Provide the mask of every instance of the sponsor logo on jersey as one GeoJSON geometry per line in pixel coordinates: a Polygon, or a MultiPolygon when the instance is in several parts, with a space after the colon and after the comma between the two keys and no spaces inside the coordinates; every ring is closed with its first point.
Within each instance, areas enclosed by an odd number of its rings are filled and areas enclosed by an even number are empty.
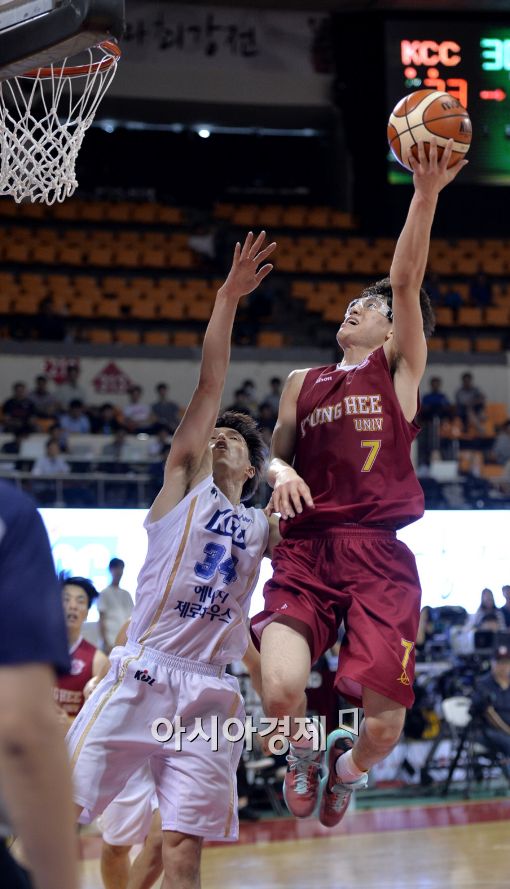
{"type": "Polygon", "coordinates": [[[142,670],[137,670],[134,675],[134,679],[145,683],[152,686],[155,682],[155,678],[152,678],[149,674],[147,669],[142,670]]]}
{"type": "Polygon", "coordinates": [[[71,661],[71,666],[70,675],[76,676],[81,674],[86,666],[86,662],[79,658],[75,658],[73,657],[71,661]]]}
{"type": "MultiPolygon", "coordinates": [[[[222,510],[216,510],[211,518],[205,527],[207,530],[224,537],[230,537],[232,540],[232,544],[242,549],[246,549],[245,535],[247,530],[241,526],[241,521],[248,521],[245,516],[239,517],[229,508],[222,510]]],[[[249,519],[250,523],[253,520],[249,519]]]]}
{"type": "Polygon", "coordinates": [[[332,376],[321,376],[317,378],[316,383],[319,383],[332,381],[332,376]]]}

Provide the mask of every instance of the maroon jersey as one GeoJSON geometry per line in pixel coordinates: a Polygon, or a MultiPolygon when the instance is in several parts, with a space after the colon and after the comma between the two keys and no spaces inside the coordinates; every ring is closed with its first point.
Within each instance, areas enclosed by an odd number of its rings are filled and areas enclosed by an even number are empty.
{"type": "Polygon", "coordinates": [[[60,676],[54,689],[54,696],[57,703],[69,716],[74,718],[82,708],[84,701],[83,689],[92,677],[93,673],[93,661],[97,648],[81,637],[70,651],[71,671],[68,675],[60,676]]]}
{"type": "Polygon", "coordinates": [[[394,389],[392,377],[383,347],[370,354],[359,366],[345,370],[336,365],[312,369],[305,376],[297,404],[296,417],[296,438],[294,468],[309,486],[315,505],[315,510],[305,507],[302,514],[280,523],[281,532],[284,537],[294,537],[326,531],[336,526],[352,524],[396,530],[420,518],[424,510],[424,497],[410,459],[410,447],[419,430],[418,424],[407,421],[403,414],[394,389]]]}

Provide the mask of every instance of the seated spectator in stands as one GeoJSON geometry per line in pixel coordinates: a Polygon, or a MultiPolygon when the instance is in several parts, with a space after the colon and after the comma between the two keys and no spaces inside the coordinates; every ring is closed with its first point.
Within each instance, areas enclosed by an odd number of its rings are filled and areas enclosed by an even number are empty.
{"type": "Polygon", "coordinates": [[[66,410],[72,401],[77,399],[86,405],[86,394],[84,389],[79,385],[78,381],[80,373],[80,367],[76,364],[70,364],[68,367],[66,381],[59,386],[56,394],[61,409],[66,410]]]}
{"type": "Polygon", "coordinates": [[[275,424],[275,417],[272,408],[267,402],[264,402],[259,405],[257,421],[262,432],[265,444],[270,446],[272,434],[275,424]]]}
{"type": "Polygon", "coordinates": [[[472,713],[482,718],[482,733],[483,741],[491,751],[502,753],[505,757],[510,758],[510,649],[505,646],[499,646],[492,657],[490,673],[477,681],[472,703],[472,713]]]}
{"type": "Polygon", "coordinates": [[[130,462],[135,456],[126,431],[123,427],[119,427],[119,429],[114,433],[113,440],[102,447],[101,456],[112,458],[112,463],[106,463],[101,466],[104,472],[123,474],[130,472],[130,462]]]}
{"type": "Polygon", "coordinates": [[[27,388],[25,384],[21,382],[16,382],[12,388],[12,394],[10,398],[6,400],[2,406],[2,411],[4,418],[4,428],[6,432],[15,432],[21,429],[34,428],[33,419],[35,415],[35,407],[34,403],[27,393],[27,388]]]}
{"type": "Polygon", "coordinates": [[[68,453],[69,451],[67,433],[57,422],[48,429],[48,437],[47,441],[55,441],[58,445],[61,453],[68,453]]]}
{"type": "Polygon", "coordinates": [[[0,450],[2,454],[6,454],[19,455],[20,453],[22,444],[29,432],[25,429],[22,428],[13,433],[13,439],[3,444],[0,450]]]}
{"type": "Polygon", "coordinates": [[[46,376],[41,374],[36,377],[34,390],[30,393],[29,398],[33,402],[35,411],[35,416],[44,419],[56,417],[58,412],[58,405],[56,397],[48,390],[48,381],[46,376]]]}
{"type": "Polygon", "coordinates": [[[132,433],[147,432],[153,424],[153,418],[150,405],[141,401],[142,393],[142,388],[137,385],[130,387],[128,394],[130,400],[129,404],[122,409],[124,426],[132,433]]]}
{"type": "Polygon", "coordinates": [[[422,398],[420,414],[420,420],[430,420],[435,417],[442,418],[451,415],[451,404],[447,396],[441,391],[442,381],[441,377],[433,376],[429,380],[430,390],[422,398]]]}
{"type": "Polygon", "coordinates": [[[164,424],[170,431],[173,434],[179,424],[182,411],[178,404],[168,399],[168,394],[169,388],[167,384],[163,383],[159,383],[155,389],[157,394],[158,400],[151,405],[151,410],[153,415],[159,423],[164,424]]]}
{"type": "Polygon", "coordinates": [[[483,271],[480,271],[470,285],[470,298],[474,305],[478,306],[483,308],[492,304],[492,289],[490,281],[487,276],[483,271]]]}
{"type": "Polygon", "coordinates": [[[510,459],[510,420],[507,420],[500,428],[495,438],[492,450],[492,455],[495,462],[501,465],[506,464],[510,459]]]}
{"type": "Polygon", "coordinates": [[[89,418],[84,411],[84,405],[82,401],[78,399],[73,399],[70,403],[67,412],[61,415],[60,420],[61,427],[68,433],[81,433],[86,434],[90,433],[91,429],[89,418]]]}
{"type": "Polygon", "coordinates": [[[477,431],[482,431],[482,424],[486,399],[484,394],[473,383],[473,376],[469,371],[461,375],[461,385],[455,394],[455,405],[458,414],[463,423],[465,431],[467,431],[471,423],[477,431]]]}
{"type": "Polygon", "coordinates": [[[248,396],[243,388],[237,388],[234,393],[234,402],[225,410],[240,412],[252,416],[250,408],[248,396]]]}
{"type": "Polygon", "coordinates": [[[438,306],[442,303],[442,298],[439,275],[432,271],[428,271],[425,278],[423,285],[428,295],[433,306],[438,306]]]}
{"type": "Polygon", "coordinates": [[[243,381],[241,386],[247,398],[247,403],[252,416],[256,417],[258,412],[258,405],[256,395],[256,383],[251,379],[247,379],[243,381]]]}
{"type": "Polygon", "coordinates": [[[172,437],[168,428],[163,424],[153,428],[153,435],[148,445],[148,454],[151,459],[160,459],[163,453],[167,452],[170,446],[172,437]]]}
{"type": "Polygon", "coordinates": [[[500,608],[500,612],[501,612],[504,618],[506,627],[510,629],[510,585],[504,585],[502,588],[502,593],[505,599],[505,604],[500,608]]]}
{"type": "Polygon", "coordinates": [[[111,584],[101,591],[98,602],[98,609],[100,617],[100,630],[103,641],[103,650],[109,655],[121,627],[130,619],[134,604],[130,593],[119,586],[124,572],[125,564],[123,560],[113,557],[109,563],[109,569],[111,576],[111,584]]]}
{"type": "Polygon", "coordinates": [[[40,301],[38,313],[35,317],[35,326],[37,330],[39,339],[46,341],[60,341],[65,338],[66,330],[66,326],[64,318],[62,314],[56,310],[52,297],[47,297],[40,301]]]}
{"type": "Polygon", "coordinates": [[[469,618],[464,629],[478,629],[491,630],[495,632],[506,630],[506,625],[505,620],[500,610],[496,606],[493,593],[489,588],[483,588],[481,596],[481,603],[476,613],[469,618]]]}
{"type": "Polygon", "coordinates": [[[61,454],[60,448],[58,442],[53,440],[48,440],[45,447],[45,455],[36,459],[32,468],[32,475],[36,476],[45,475],[53,475],[66,474],[70,472],[70,466],[61,454]]]}
{"type": "Polygon", "coordinates": [[[455,289],[454,285],[450,285],[446,290],[443,297],[443,305],[448,308],[455,309],[462,307],[463,303],[462,297],[459,291],[455,289]]]}
{"type": "Polygon", "coordinates": [[[201,267],[209,267],[214,265],[214,261],[216,257],[216,252],[215,231],[209,226],[202,224],[196,226],[193,232],[188,239],[188,247],[195,253],[201,267]]]}
{"type": "Polygon", "coordinates": [[[111,435],[118,431],[121,426],[118,420],[114,406],[110,403],[105,403],[101,405],[97,414],[92,413],[91,422],[92,432],[96,434],[111,435]]]}
{"type": "Polygon", "coordinates": [[[278,415],[279,406],[282,389],[282,381],[280,377],[275,376],[270,379],[270,391],[263,397],[263,404],[266,404],[270,406],[275,422],[278,415]]]}

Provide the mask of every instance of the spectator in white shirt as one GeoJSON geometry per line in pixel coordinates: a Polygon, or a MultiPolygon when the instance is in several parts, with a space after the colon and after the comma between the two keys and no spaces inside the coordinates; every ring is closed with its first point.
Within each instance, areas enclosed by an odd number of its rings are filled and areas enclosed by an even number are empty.
{"type": "Polygon", "coordinates": [[[118,558],[112,558],[109,564],[109,568],[112,580],[110,585],[100,593],[98,604],[100,619],[100,630],[103,641],[103,648],[107,655],[111,651],[120,628],[130,619],[133,608],[133,599],[128,591],[120,587],[120,583],[124,570],[125,565],[124,561],[118,558]]]}
{"type": "Polygon", "coordinates": [[[46,454],[36,459],[32,468],[32,473],[34,476],[66,474],[70,472],[70,466],[61,454],[58,441],[51,439],[46,444],[46,454]]]}
{"type": "Polygon", "coordinates": [[[123,409],[124,423],[129,432],[135,433],[144,431],[148,431],[153,423],[153,418],[150,405],[141,401],[142,389],[140,386],[132,386],[128,393],[131,402],[123,409]]]}
{"type": "Polygon", "coordinates": [[[78,381],[80,370],[78,366],[73,364],[68,367],[66,381],[58,387],[56,394],[61,408],[66,411],[72,401],[77,399],[86,404],[86,395],[84,389],[79,385],[78,381]]]}

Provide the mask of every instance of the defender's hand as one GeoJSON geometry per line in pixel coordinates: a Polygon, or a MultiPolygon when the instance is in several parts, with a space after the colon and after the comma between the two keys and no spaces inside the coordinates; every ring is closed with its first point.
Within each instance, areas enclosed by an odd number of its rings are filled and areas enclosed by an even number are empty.
{"type": "Polygon", "coordinates": [[[254,241],[253,233],[249,232],[242,247],[240,243],[236,244],[232,266],[227,279],[218,292],[238,299],[254,291],[273,268],[271,262],[259,267],[273,252],[276,248],[276,241],[263,248],[266,235],[263,230],[254,241]]]}
{"type": "Polygon", "coordinates": [[[280,473],[277,477],[270,502],[273,512],[279,512],[283,519],[294,518],[296,514],[302,513],[303,509],[303,503],[310,508],[315,508],[309,487],[297,473],[291,468],[280,473]]]}

